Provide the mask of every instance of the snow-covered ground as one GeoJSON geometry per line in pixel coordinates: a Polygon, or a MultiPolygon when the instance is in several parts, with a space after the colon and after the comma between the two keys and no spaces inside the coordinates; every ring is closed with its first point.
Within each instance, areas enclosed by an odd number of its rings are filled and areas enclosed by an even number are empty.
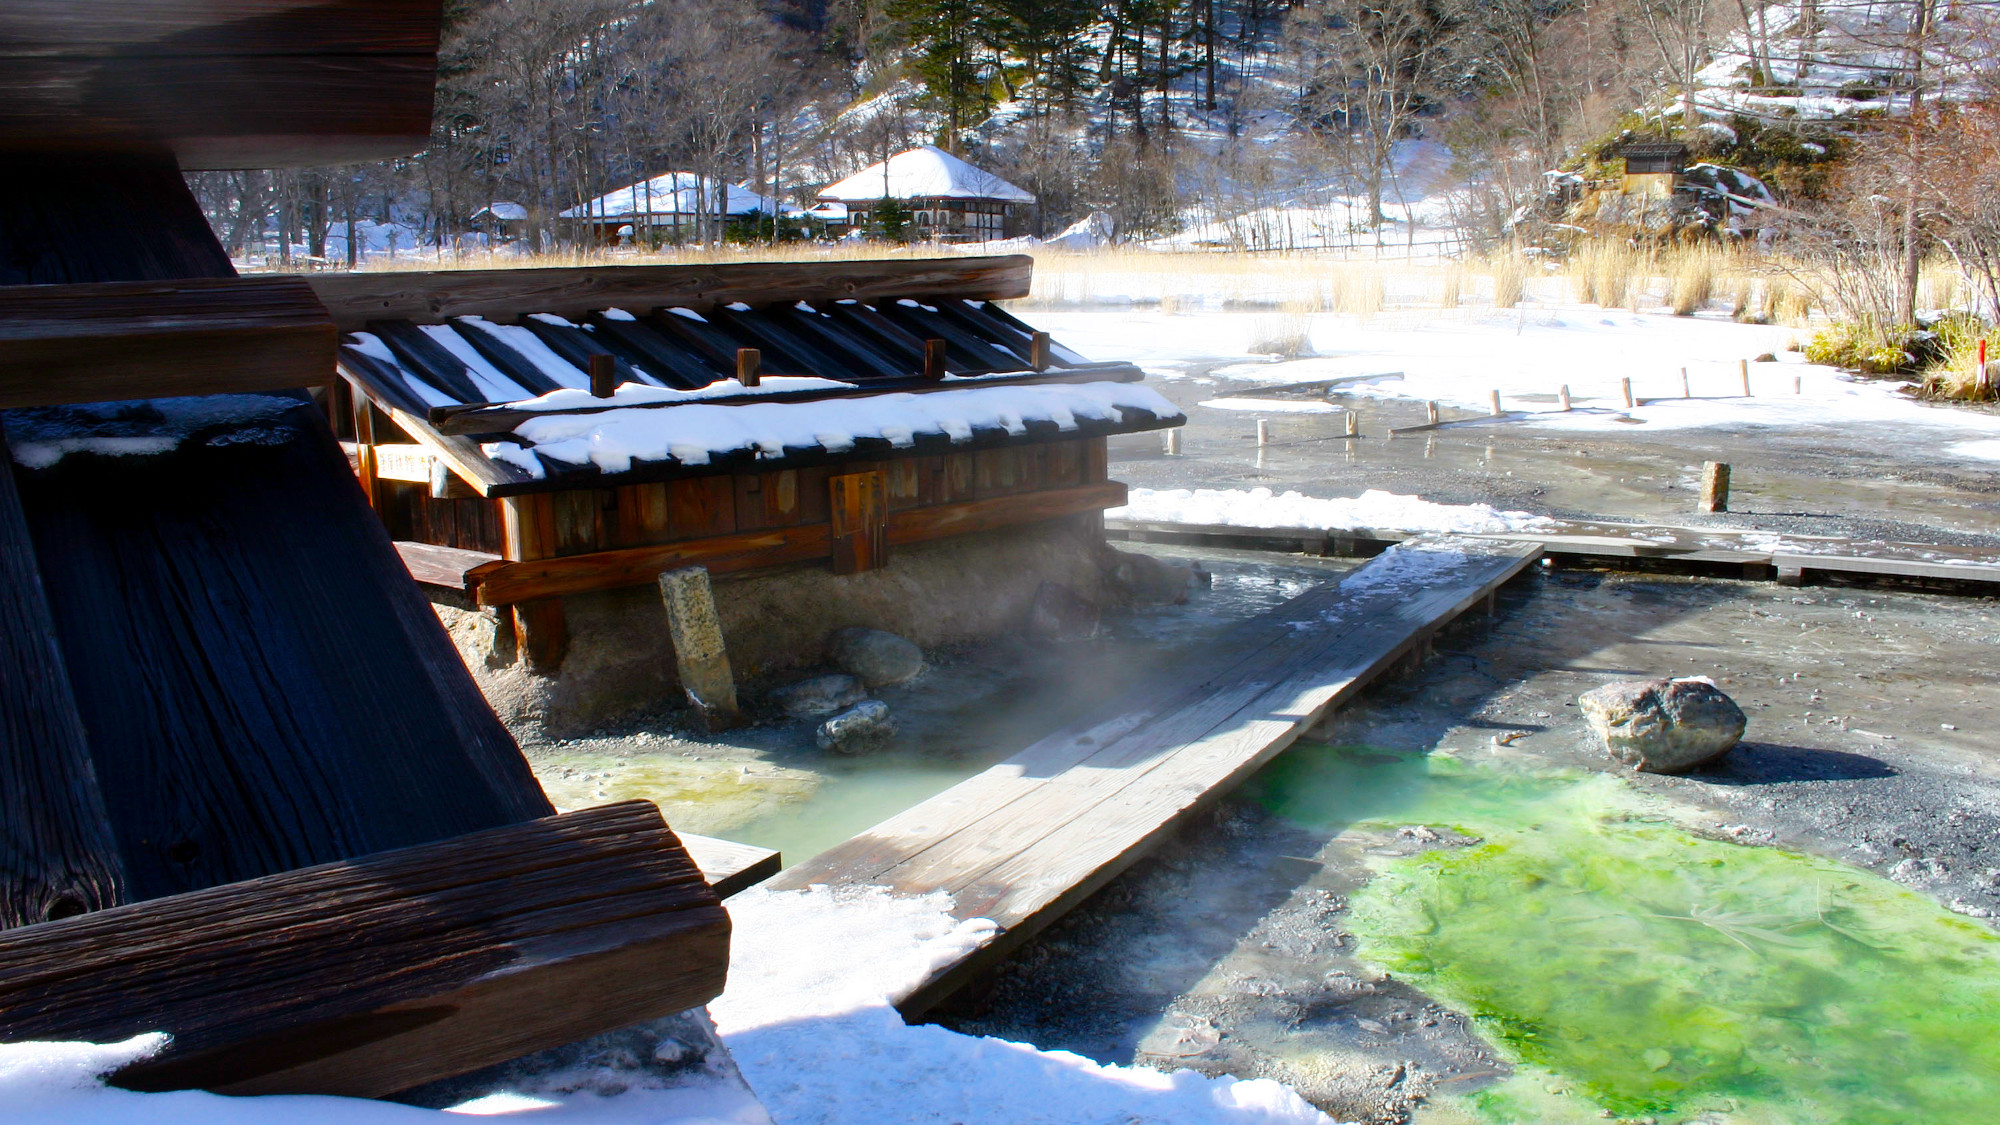
{"type": "MultiPolygon", "coordinates": [[[[1255,403],[1245,389],[1340,380],[1338,394],[1435,401],[1447,408],[1486,414],[1493,390],[1516,420],[1497,424],[1567,431],[1610,431],[1634,437],[1653,432],[1702,427],[1838,429],[1852,437],[1872,430],[1893,441],[1920,435],[1926,450],[1972,461],[2000,460],[2000,416],[1911,400],[1892,382],[1859,379],[1787,351],[1808,334],[1796,328],[1739,324],[1717,314],[1685,317],[1553,302],[1541,307],[1513,309],[1398,310],[1366,318],[1325,314],[1299,316],[1204,309],[1177,315],[1154,310],[1038,311],[1034,318],[1060,340],[1093,359],[1134,361],[1159,381],[1190,380],[1216,388],[1204,406],[1241,412],[1255,403]],[[1256,355],[1254,347],[1274,332],[1305,332],[1314,354],[1290,359],[1256,355]],[[1751,397],[1744,397],[1740,363],[1750,359],[1751,397]],[[1637,407],[1624,408],[1622,379],[1630,379],[1637,407]],[[1575,410],[1561,412],[1557,395],[1566,385],[1575,410]]],[[[1271,414],[1298,408],[1273,402],[1271,414]]]]}
{"type": "Polygon", "coordinates": [[[729,990],[710,1006],[716,1025],[763,1109],[720,1075],[665,1089],[639,1081],[611,1097],[592,1092],[496,1094],[441,1112],[373,1101],[320,1097],[229,1098],[200,1092],[141,1094],[104,1087],[99,1075],[160,1048],[160,1035],[142,1036],[120,1044],[24,1043],[0,1045],[0,1121],[18,1125],[437,1125],[472,1115],[565,1125],[764,1125],[887,1125],[901,1122],[970,1125],[1330,1125],[1330,1120],[1280,1083],[1101,1065],[1074,1054],[902,1022],[888,1000],[938,964],[957,957],[991,933],[991,923],[954,919],[946,895],[896,896],[876,888],[769,893],[760,887],[729,900],[734,928],[729,990]]]}
{"type": "Polygon", "coordinates": [[[1271,528],[1378,529],[1447,534],[1502,534],[1552,526],[1554,521],[1525,512],[1498,510],[1487,504],[1445,505],[1380,490],[1368,490],[1353,498],[1316,498],[1293,491],[1275,494],[1269,489],[1183,489],[1161,490],[1138,488],[1130,490],[1127,506],[1106,511],[1107,518],[1169,523],[1271,528]]]}

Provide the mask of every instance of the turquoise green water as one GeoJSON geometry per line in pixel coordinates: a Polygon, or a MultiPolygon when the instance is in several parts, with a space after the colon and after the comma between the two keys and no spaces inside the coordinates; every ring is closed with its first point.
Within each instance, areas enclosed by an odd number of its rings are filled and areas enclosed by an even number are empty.
{"type": "Polygon", "coordinates": [[[1625,1119],[1818,1125],[1989,1123],[2000,1119],[2000,938],[1893,883],[1823,858],[1707,840],[1684,830],[1669,807],[1602,775],[1528,772],[1434,755],[1390,755],[1302,745],[1259,776],[1254,791],[1277,813],[1315,827],[1449,825],[1483,843],[1376,861],[1380,872],[1351,902],[1349,923],[1365,958],[1474,1017],[1481,1032],[1521,1067],[1512,1080],[1426,1111],[1432,1121],[1553,1122],[1625,1119]]]}

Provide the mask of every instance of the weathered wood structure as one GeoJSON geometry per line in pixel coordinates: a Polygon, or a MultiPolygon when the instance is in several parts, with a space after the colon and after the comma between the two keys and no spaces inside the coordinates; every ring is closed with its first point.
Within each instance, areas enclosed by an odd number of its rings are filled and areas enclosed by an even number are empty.
{"type": "Polygon", "coordinates": [[[326,276],[311,281],[345,338],[337,410],[364,486],[419,579],[455,589],[482,605],[511,607],[516,636],[536,667],[555,668],[563,650],[562,596],[651,583],[660,572],[697,563],[719,573],[817,561],[847,574],[880,567],[899,545],[1098,511],[1124,502],[1124,487],[1107,479],[1106,435],[1180,424],[1181,414],[1144,388],[1117,389],[1143,376],[1131,365],[1090,363],[992,303],[1027,294],[1031,259],[1006,257],[907,261],[326,276]],[[649,452],[603,452],[657,431],[672,434],[649,452]]]}
{"type": "MultiPolygon", "coordinates": [[[[241,1092],[386,1093],[704,1002],[722,988],[730,923],[703,874],[649,804],[555,815],[514,741],[486,703],[359,489],[321,408],[301,389],[333,377],[335,321],[296,279],[238,279],[187,188],[180,167],[326,163],[409,151],[427,137],[439,4],[380,0],[166,0],[141,4],[33,0],[0,8],[0,87],[0,533],[0,1039],[114,1039],[151,1029],[173,1033],[172,1045],[121,1077],[147,1089],[196,1085],[241,1092]]],[[[709,848],[738,880],[768,859],[709,848]]]]}

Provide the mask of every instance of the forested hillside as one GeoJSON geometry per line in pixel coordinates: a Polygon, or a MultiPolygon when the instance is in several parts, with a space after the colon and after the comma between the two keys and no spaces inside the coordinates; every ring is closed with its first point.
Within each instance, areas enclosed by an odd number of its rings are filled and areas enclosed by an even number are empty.
{"type": "Polygon", "coordinates": [[[1341,200],[1340,223],[1358,234],[1432,196],[1427,222],[1455,227],[1468,246],[1494,236],[1554,167],[1591,169],[1633,131],[1689,140],[1701,156],[1750,168],[1787,194],[1813,200],[1836,195],[1836,168],[1856,145],[1878,144],[1882,120],[1985,100],[1995,4],[1918,0],[1823,0],[1771,5],[1699,0],[454,0],[448,23],[433,143],[420,157],[372,167],[201,174],[197,183],[225,240],[239,252],[342,258],[350,222],[370,248],[460,245],[492,202],[517,203],[527,217],[516,237],[538,250],[570,241],[559,212],[642,177],[675,169],[740,183],[803,205],[817,188],[915,143],[939,143],[1037,194],[1032,230],[1046,235],[1095,210],[1109,213],[1122,237],[1151,237],[1341,200]],[[1429,142],[1420,177],[1411,173],[1411,142],[1429,142]]]}

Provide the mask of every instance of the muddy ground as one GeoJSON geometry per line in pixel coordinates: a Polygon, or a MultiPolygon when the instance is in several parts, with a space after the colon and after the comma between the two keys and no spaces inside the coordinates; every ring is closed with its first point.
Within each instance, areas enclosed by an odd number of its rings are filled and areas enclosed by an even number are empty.
{"type": "MultiPolygon", "coordinates": [[[[1638,787],[1694,808],[1693,827],[1718,839],[1812,852],[1877,871],[1989,926],[2000,911],[2000,758],[1984,723],[2000,629],[1994,600],[1858,588],[1783,589],[1769,584],[1541,568],[1503,592],[1496,617],[1472,619],[1441,639],[1434,659],[1407,675],[1380,682],[1322,732],[1329,742],[1395,751],[1440,751],[1627,774],[1638,787]],[[1745,741],[1720,765],[1682,778],[1631,774],[1596,747],[1574,707],[1576,694],[1609,680],[1666,675],[1710,675],[1751,717],[1745,741]]],[[[1357,961],[1342,918],[1347,897],[1369,877],[1366,856],[1454,844],[1419,828],[1312,830],[1270,814],[1256,799],[1238,794],[1051,928],[991,979],[959,996],[937,1019],[962,1031],[998,1035],[1105,1060],[1282,1079],[1341,1120],[1401,1121],[1431,1093],[1465,1092],[1506,1073],[1506,1066],[1455,1011],[1357,961]]]]}

